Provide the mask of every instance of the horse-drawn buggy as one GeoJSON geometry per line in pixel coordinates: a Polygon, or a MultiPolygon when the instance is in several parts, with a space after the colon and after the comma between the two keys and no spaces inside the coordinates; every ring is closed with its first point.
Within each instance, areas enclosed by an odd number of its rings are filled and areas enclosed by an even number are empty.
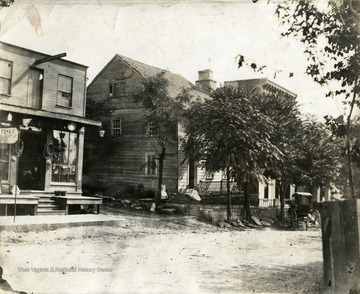
{"type": "Polygon", "coordinates": [[[287,218],[290,228],[294,230],[302,225],[305,226],[306,230],[310,228],[315,229],[319,229],[321,220],[319,211],[313,208],[313,194],[306,192],[295,192],[292,196],[292,198],[290,202],[290,206],[287,212],[287,218]]]}

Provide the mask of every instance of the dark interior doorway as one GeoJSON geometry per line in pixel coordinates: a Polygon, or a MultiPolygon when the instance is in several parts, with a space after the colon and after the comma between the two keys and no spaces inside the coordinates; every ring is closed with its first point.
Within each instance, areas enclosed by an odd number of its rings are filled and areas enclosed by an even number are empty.
{"type": "Polygon", "coordinates": [[[21,130],[21,138],[24,143],[24,149],[22,154],[19,158],[18,183],[20,190],[44,190],[45,178],[45,171],[46,163],[45,159],[43,155],[43,149],[46,142],[46,135],[42,132],[37,132],[27,131],[21,130]]]}
{"type": "Polygon", "coordinates": [[[189,188],[195,188],[196,183],[197,181],[197,177],[196,164],[195,160],[191,159],[189,161],[189,188]]]}

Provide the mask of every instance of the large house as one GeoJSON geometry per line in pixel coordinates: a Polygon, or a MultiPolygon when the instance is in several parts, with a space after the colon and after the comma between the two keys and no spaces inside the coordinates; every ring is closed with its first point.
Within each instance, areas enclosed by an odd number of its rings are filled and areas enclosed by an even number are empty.
{"type": "MultiPolygon", "coordinates": [[[[115,55],[94,79],[88,87],[87,92],[88,99],[101,100],[110,103],[113,107],[113,111],[102,120],[105,131],[105,136],[92,156],[84,171],[85,176],[84,183],[91,188],[110,189],[115,186],[115,192],[130,186],[135,187],[140,183],[147,189],[156,190],[157,186],[158,172],[156,162],[157,155],[156,151],[157,141],[151,125],[145,126],[145,112],[143,106],[135,103],[131,96],[134,90],[146,77],[153,76],[162,72],[169,83],[169,93],[173,98],[184,88],[191,89],[193,97],[207,98],[210,91],[216,89],[216,83],[213,79],[213,74],[211,70],[198,71],[199,76],[195,86],[181,76],[134,60],[120,55],[115,55]],[[154,161],[153,165],[145,164],[154,161]]],[[[193,161],[183,162],[183,155],[180,144],[180,138],[184,133],[183,126],[179,125],[174,131],[178,141],[168,146],[164,167],[163,181],[169,192],[180,192],[188,187],[197,189],[202,194],[226,192],[226,182],[222,172],[210,173],[199,167],[198,163],[193,161]]],[[[287,96],[295,99],[296,95],[282,87],[266,79],[228,81],[223,85],[287,96]]],[[[274,205],[277,196],[275,183],[265,187],[261,185],[253,191],[260,196],[260,204],[267,205],[274,205]]],[[[232,182],[232,189],[236,190],[236,185],[232,182]]]]}
{"type": "MultiPolygon", "coordinates": [[[[273,82],[266,78],[262,78],[260,79],[252,79],[242,80],[228,81],[224,82],[224,86],[229,86],[247,91],[254,91],[258,93],[271,94],[276,95],[280,95],[280,97],[285,97],[289,99],[296,99],[297,95],[290,91],[273,82]]],[[[259,206],[276,206],[279,202],[279,193],[276,184],[276,180],[269,179],[269,182],[266,184],[259,183],[258,188],[259,206]]],[[[295,186],[291,185],[289,189],[286,194],[286,198],[290,200],[290,196],[295,192],[295,186]]]]}
{"type": "Polygon", "coordinates": [[[290,99],[296,99],[297,95],[296,94],[277,84],[273,82],[266,78],[262,78],[258,79],[250,79],[230,81],[226,81],[224,82],[224,86],[229,86],[241,89],[248,91],[255,91],[259,93],[279,95],[286,97],[290,99]]]}
{"type": "MultiPolygon", "coordinates": [[[[15,202],[18,206],[18,213],[24,212],[34,214],[66,213],[70,203],[69,198],[75,199],[82,196],[82,178],[84,137],[85,129],[89,127],[100,128],[102,123],[85,118],[86,94],[86,79],[87,66],[62,59],[67,53],[58,54],[54,56],[49,55],[5,43],[0,42],[0,170],[0,206],[2,215],[13,214],[16,209],[15,202]],[[55,194],[59,197],[56,202],[55,194]],[[27,210],[30,205],[32,211],[27,210]]],[[[77,203],[84,201],[87,197],[82,197],[77,203]]],[[[93,204],[100,202],[96,200],[93,204]]]]}
{"type": "MultiPolygon", "coordinates": [[[[150,124],[145,126],[145,111],[143,105],[135,103],[131,95],[146,77],[154,76],[160,73],[164,73],[164,77],[169,81],[168,90],[171,97],[175,97],[184,89],[190,89],[192,96],[203,98],[208,97],[204,92],[208,85],[213,86],[215,82],[209,78],[210,71],[204,71],[200,72],[201,79],[197,82],[197,87],[180,75],[142,63],[121,55],[115,55],[93,80],[87,88],[87,99],[103,100],[111,104],[113,109],[111,113],[102,119],[105,134],[103,139],[87,164],[84,172],[87,186],[93,188],[108,189],[112,187],[135,187],[141,184],[148,190],[157,190],[158,169],[156,164],[157,152],[157,142],[154,127],[150,124]],[[155,164],[146,164],[151,162],[155,164]]],[[[164,163],[163,182],[170,193],[179,192],[189,186],[194,186],[198,180],[198,175],[195,171],[195,163],[190,163],[183,162],[183,157],[180,138],[183,133],[181,125],[172,131],[177,139],[166,147],[166,156],[164,163]]]]}

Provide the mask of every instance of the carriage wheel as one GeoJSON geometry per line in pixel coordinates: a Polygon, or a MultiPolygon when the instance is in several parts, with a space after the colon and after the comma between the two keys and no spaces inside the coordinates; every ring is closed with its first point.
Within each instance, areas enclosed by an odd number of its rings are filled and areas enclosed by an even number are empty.
{"type": "Polygon", "coordinates": [[[288,216],[290,223],[290,228],[293,230],[295,230],[298,224],[297,221],[297,214],[295,210],[296,209],[290,208],[288,211],[288,216]]]}

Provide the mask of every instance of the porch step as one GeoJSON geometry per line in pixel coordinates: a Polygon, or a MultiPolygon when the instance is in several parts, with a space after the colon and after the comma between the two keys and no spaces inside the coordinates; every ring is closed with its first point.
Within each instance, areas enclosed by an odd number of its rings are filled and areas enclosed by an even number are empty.
{"type": "Polygon", "coordinates": [[[57,204],[49,203],[40,203],[42,204],[38,204],[38,210],[41,209],[49,209],[47,210],[61,209],[61,206],[57,204]]]}
{"type": "Polygon", "coordinates": [[[66,210],[40,210],[40,212],[38,208],[38,215],[64,215],[66,214],[66,210]]]}
{"type": "Polygon", "coordinates": [[[64,215],[66,214],[66,210],[62,209],[61,205],[58,204],[53,196],[54,195],[45,195],[45,194],[40,196],[39,201],[37,212],[38,215],[64,215]]]}
{"type": "Polygon", "coordinates": [[[39,201],[39,203],[45,203],[43,204],[48,203],[54,203],[54,199],[48,198],[40,198],[39,201]]]}

